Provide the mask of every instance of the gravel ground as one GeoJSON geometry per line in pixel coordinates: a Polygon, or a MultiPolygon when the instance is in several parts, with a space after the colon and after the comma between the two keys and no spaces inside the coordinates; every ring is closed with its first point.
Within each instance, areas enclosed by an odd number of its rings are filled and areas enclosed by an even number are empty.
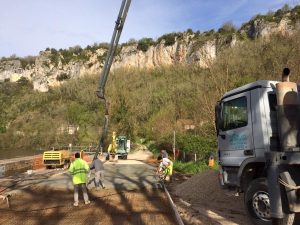
{"type": "MultiPolygon", "coordinates": [[[[221,189],[218,179],[218,171],[213,170],[209,170],[192,176],[183,175],[178,173],[174,174],[172,183],[168,185],[168,188],[172,197],[183,220],[185,225],[252,225],[251,220],[247,217],[243,202],[243,193],[239,196],[235,196],[235,193],[221,189]]],[[[143,150],[135,152],[131,157],[135,159],[148,159],[148,163],[156,164],[155,162],[150,160],[152,154],[148,151],[143,150]]]]}
{"type": "Polygon", "coordinates": [[[203,224],[207,225],[209,224],[216,225],[214,224],[231,225],[252,225],[246,214],[246,212],[243,203],[243,195],[239,196],[235,196],[234,193],[227,191],[221,189],[218,182],[218,172],[214,170],[210,170],[205,172],[197,174],[191,177],[190,178],[179,174],[175,174],[173,183],[169,185],[169,188],[176,204],[178,205],[178,209],[186,225],[193,224],[203,224]]]}

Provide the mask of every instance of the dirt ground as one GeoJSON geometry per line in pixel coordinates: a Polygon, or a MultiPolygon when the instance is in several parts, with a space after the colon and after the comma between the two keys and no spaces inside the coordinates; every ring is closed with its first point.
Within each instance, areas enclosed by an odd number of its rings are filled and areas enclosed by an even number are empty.
{"type": "MultiPolygon", "coordinates": [[[[1,200],[1,192],[0,195],[0,224],[21,224],[25,225],[54,224],[116,224],[121,225],[134,224],[139,224],[143,225],[148,224],[176,224],[165,195],[160,189],[150,188],[140,188],[130,191],[127,189],[119,189],[125,185],[115,185],[111,187],[100,191],[92,190],[89,193],[91,200],[91,204],[86,208],[81,199],[79,207],[73,207],[73,192],[71,189],[57,190],[53,190],[52,186],[45,185],[43,186],[31,185],[10,198],[10,209],[8,209],[6,202],[1,200]]],[[[243,204],[243,196],[234,196],[234,193],[222,190],[219,186],[217,175],[217,171],[211,170],[191,176],[175,173],[171,184],[166,185],[173,199],[185,225],[252,225],[247,216],[243,204]]],[[[131,182],[137,183],[147,178],[149,184],[153,182],[145,172],[139,175],[127,169],[127,163],[130,168],[134,166],[142,166],[144,161],[153,166],[156,166],[156,161],[151,158],[151,152],[143,150],[134,153],[129,156],[129,160],[119,161],[116,165],[108,164],[108,168],[116,168],[118,173],[124,173],[128,179],[136,176],[140,178],[131,182]]],[[[41,170],[41,174],[36,174],[35,181],[38,185],[45,180],[54,179],[60,180],[60,171],[52,171],[45,174],[41,170]]],[[[9,186],[16,187],[10,180],[1,180],[0,187],[9,186]]],[[[29,178],[24,184],[24,179],[21,175],[18,179],[23,181],[18,186],[23,187],[31,182],[29,178]]],[[[150,173],[154,173],[156,167],[151,167],[153,171],[150,173]]],[[[118,175],[119,179],[124,176],[118,175]]],[[[6,190],[1,187],[0,190],[6,190]]]]}
{"type": "Polygon", "coordinates": [[[174,175],[172,183],[168,187],[171,195],[185,224],[190,225],[253,225],[246,214],[243,203],[243,195],[237,196],[233,193],[228,191],[222,190],[219,185],[218,180],[217,171],[213,170],[208,171],[191,176],[186,176],[176,173],[174,175]]]}
{"type": "MultiPolygon", "coordinates": [[[[253,225],[246,213],[246,209],[244,208],[243,195],[235,196],[234,192],[221,189],[218,179],[218,171],[214,170],[210,170],[194,175],[186,175],[174,172],[172,183],[166,185],[181,217],[185,225],[253,225]]],[[[148,160],[148,163],[155,165],[157,161],[153,160],[148,160]]]]}
{"type": "Polygon", "coordinates": [[[100,224],[107,225],[125,225],[138,224],[142,225],[151,224],[155,225],[159,224],[166,225],[171,225],[175,223],[168,205],[166,197],[162,191],[157,189],[117,192],[113,190],[90,191],[89,194],[91,202],[88,206],[84,205],[82,198],[78,207],[73,207],[73,192],[31,189],[24,190],[20,195],[15,195],[10,202],[10,209],[8,209],[4,201],[0,201],[0,224],[11,225],[17,224],[28,225],[78,224],[83,225],[83,224],[96,225],[100,224]]]}

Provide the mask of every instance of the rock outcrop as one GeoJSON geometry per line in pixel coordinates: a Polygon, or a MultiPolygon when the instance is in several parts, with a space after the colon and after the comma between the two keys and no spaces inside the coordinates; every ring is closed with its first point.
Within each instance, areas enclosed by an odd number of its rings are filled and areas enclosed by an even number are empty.
{"type": "MultiPolygon", "coordinates": [[[[107,50],[100,48],[94,52],[90,50],[85,49],[83,53],[86,58],[83,60],[78,59],[76,54],[72,59],[66,63],[63,55],[56,51],[49,50],[41,51],[37,57],[34,64],[28,65],[23,70],[20,60],[7,60],[0,62],[0,81],[8,80],[14,82],[23,77],[32,82],[34,89],[43,92],[47,92],[50,87],[58,86],[67,80],[77,78],[89,74],[95,74],[100,73],[103,66],[107,50]]],[[[152,68],[158,66],[177,64],[190,64],[195,63],[202,67],[208,67],[216,57],[217,53],[216,49],[216,41],[213,39],[204,43],[201,47],[195,48],[195,40],[193,40],[193,35],[184,34],[182,38],[176,40],[174,44],[170,46],[166,46],[164,40],[154,46],[150,46],[147,51],[137,50],[137,44],[122,47],[120,53],[116,55],[115,60],[112,66],[111,70],[122,68],[152,68]]]]}
{"type": "Polygon", "coordinates": [[[291,21],[287,18],[282,18],[279,23],[273,22],[268,22],[262,19],[259,19],[254,21],[246,27],[247,32],[249,37],[253,38],[264,38],[268,39],[272,34],[278,33],[284,35],[291,35],[295,29],[295,27],[291,25],[291,21]]]}
{"type": "MultiPolygon", "coordinates": [[[[186,32],[175,37],[174,42],[170,45],[162,38],[158,43],[151,45],[146,49],[140,50],[137,43],[123,45],[116,55],[111,70],[122,68],[153,68],[159,66],[177,64],[196,64],[202,67],[209,67],[216,58],[222,49],[235,46],[239,40],[235,36],[245,34],[250,38],[266,38],[275,33],[279,33],[285,35],[290,35],[296,30],[300,30],[300,23],[298,18],[295,22],[295,18],[300,10],[300,6],[287,13],[280,20],[276,19],[269,21],[260,16],[246,24],[238,31],[231,34],[230,38],[227,36],[222,37],[222,33],[216,33],[219,35],[210,35],[210,32],[205,32],[201,34],[186,32]]],[[[32,82],[34,89],[43,92],[47,92],[50,87],[57,86],[69,79],[74,79],[89,74],[99,74],[103,66],[108,46],[96,48],[88,47],[84,49],[73,47],[71,53],[66,50],[62,50],[48,49],[42,52],[35,58],[35,62],[27,64],[22,63],[22,59],[0,60],[0,82],[7,81],[16,82],[21,78],[25,78],[32,82]]]]}
{"type": "Polygon", "coordinates": [[[128,46],[123,48],[121,54],[117,56],[115,61],[111,69],[124,68],[153,68],[157,66],[169,65],[176,64],[190,64],[195,63],[202,67],[208,67],[213,60],[215,59],[217,54],[216,49],[216,45],[214,40],[208,41],[202,46],[196,49],[194,45],[195,44],[193,40],[189,41],[188,35],[184,40],[176,40],[174,44],[170,46],[165,46],[164,40],[156,46],[150,46],[148,50],[145,52],[137,50],[137,45],[128,46]]]}

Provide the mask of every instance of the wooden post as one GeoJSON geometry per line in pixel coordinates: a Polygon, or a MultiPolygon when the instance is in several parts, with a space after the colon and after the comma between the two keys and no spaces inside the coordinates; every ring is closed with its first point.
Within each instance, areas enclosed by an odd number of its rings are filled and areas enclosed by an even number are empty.
{"type": "Polygon", "coordinates": [[[174,130],[173,133],[173,148],[174,162],[175,160],[175,144],[176,134],[174,130]]]}

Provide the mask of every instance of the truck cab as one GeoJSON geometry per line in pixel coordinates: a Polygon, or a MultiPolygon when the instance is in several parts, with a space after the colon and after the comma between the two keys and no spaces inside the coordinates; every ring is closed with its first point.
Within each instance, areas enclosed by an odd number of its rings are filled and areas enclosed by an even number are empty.
{"type": "Polygon", "coordinates": [[[116,138],[116,142],[117,146],[116,152],[119,157],[119,158],[126,159],[127,159],[128,151],[127,140],[126,136],[119,136],[116,138]]]}
{"type": "MultiPolygon", "coordinates": [[[[244,193],[245,207],[250,218],[255,225],[267,225],[271,224],[274,217],[282,220],[284,224],[289,225],[294,224],[294,214],[300,211],[299,205],[300,199],[296,196],[300,196],[297,190],[292,188],[300,184],[300,176],[298,175],[300,170],[300,153],[299,148],[292,148],[287,153],[282,150],[281,134],[279,127],[277,99],[276,88],[278,81],[258,80],[258,81],[248,84],[225,93],[216,105],[215,115],[216,129],[218,144],[218,158],[220,167],[219,174],[219,180],[222,188],[234,190],[240,193],[244,193]],[[278,183],[283,180],[292,185],[282,185],[278,183]],[[279,195],[280,203],[278,200],[279,195]]],[[[295,91],[296,95],[299,97],[299,92],[295,91]]],[[[299,124],[298,119],[295,123],[299,124]]],[[[299,113],[299,105],[297,109],[299,113]]]]}
{"type": "Polygon", "coordinates": [[[216,124],[218,137],[218,149],[219,163],[221,167],[220,182],[222,186],[232,187],[236,187],[240,190],[243,191],[247,185],[247,180],[243,180],[245,169],[249,170],[251,166],[251,176],[255,176],[257,172],[261,173],[264,167],[265,161],[264,153],[272,148],[279,148],[279,143],[276,119],[276,97],[275,90],[277,81],[272,81],[260,80],[230,91],[226,93],[218,103],[216,107],[216,124]]]}

